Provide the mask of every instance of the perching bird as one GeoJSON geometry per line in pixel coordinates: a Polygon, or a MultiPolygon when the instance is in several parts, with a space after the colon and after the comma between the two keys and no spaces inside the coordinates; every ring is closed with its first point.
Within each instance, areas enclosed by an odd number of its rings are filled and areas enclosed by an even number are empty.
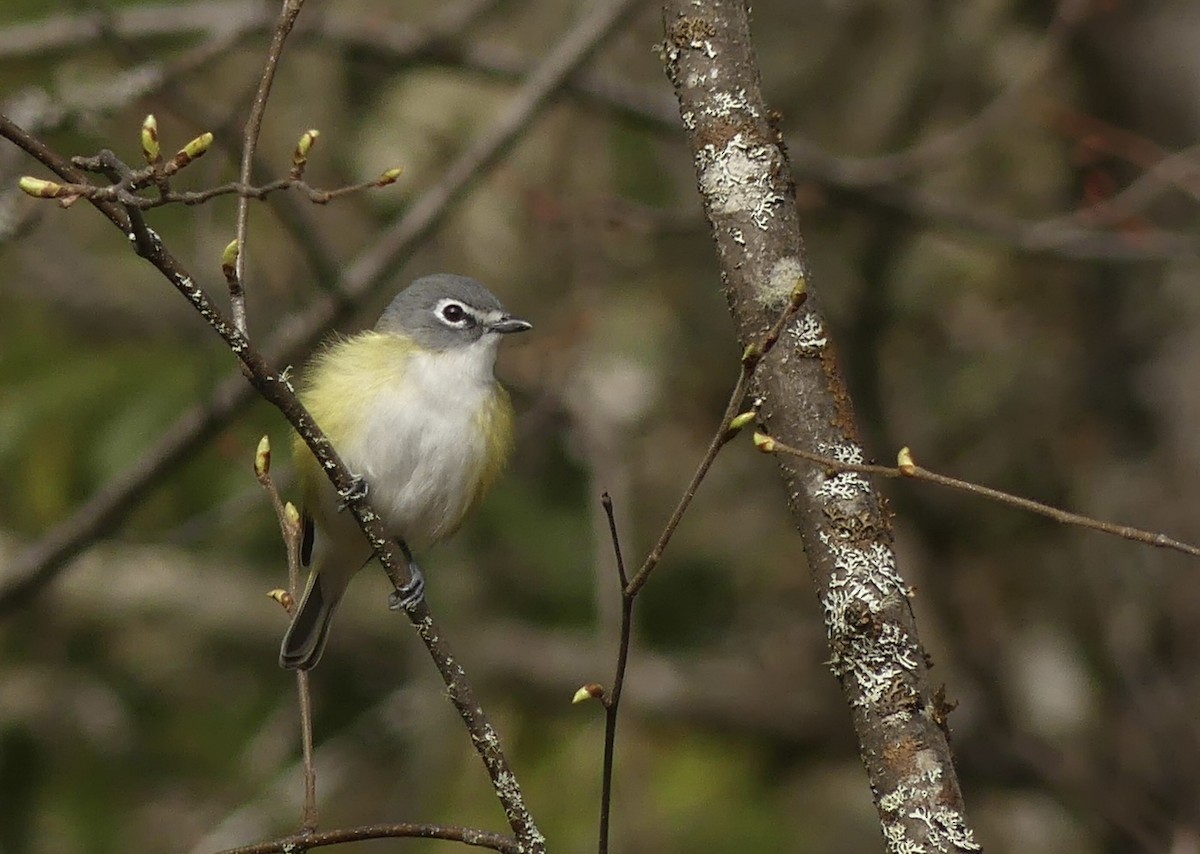
{"type": "MultiPolygon", "coordinates": [[[[299,396],[348,467],[367,487],[367,499],[408,556],[453,534],[505,467],[513,445],[513,413],[508,394],[492,373],[501,336],[529,329],[532,324],[511,316],[488,288],[470,278],[445,273],[421,277],[395,297],[372,330],[338,340],[313,357],[302,378],[299,396]]],[[[303,562],[312,568],[305,593],[283,640],[279,660],[283,668],[306,670],[314,666],[323,652],[332,616],[351,577],[371,559],[373,551],[354,518],[299,435],[295,441],[296,466],[303,497],[303,562]],[[314,525],[316,529],[316,562],[312,563],[314,525]]],[[[424,580],[410,559],[414,578],[398,604],[406,605],[421,598],[424,580]]]]}

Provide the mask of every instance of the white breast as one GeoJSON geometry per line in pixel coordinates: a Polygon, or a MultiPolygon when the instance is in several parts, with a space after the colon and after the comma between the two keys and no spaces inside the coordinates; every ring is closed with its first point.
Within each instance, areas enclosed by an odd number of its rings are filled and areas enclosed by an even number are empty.
{"type": "Polygon", "coordinates": [[[469,504],[484,465],[487,443],[480,414],[496,390],[493,372],[498,336],[486,335],[474,344],[447,351],[418,353],[409,357],[402,377],[383,386],[373,400],[362,433],[340,450],[349,469],[364,476],[369,484],[369,501],[382,517],[391,534],[419,549],[444,537],[457,527],[469,504]]]}

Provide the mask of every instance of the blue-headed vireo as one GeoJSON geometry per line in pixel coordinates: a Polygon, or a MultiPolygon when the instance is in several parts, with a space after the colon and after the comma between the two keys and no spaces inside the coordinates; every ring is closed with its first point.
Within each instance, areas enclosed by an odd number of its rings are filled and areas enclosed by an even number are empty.
{"type": "MultiPolygon", "coordinates": [[[[371,504],[410,559],[414,579],[397,602],[402,605],[421,599],[424,581],[410,554],[451,535],[500,474],[513,448],[513,413],[508,394],[494,377],[493,368],[501,335],[531,329],[530,323],[511,316],[489,290],[474,279],[438,273],[418,279],[394,298],[372,330],[336,341],[315,356],[301,379],[300,398],[351,471],[361,478],[371,504]]],[[[323,652],[332,615],[351,577],[372,558],[372,548],[304,442],[295,437],[296,466],[303,497],[303,562],[312,568],[303,599],[283,640],[279,661],[284,668],[307,670],[315,665],[323,652]],[[313,562],[314,524],[318,535],[313,562]]]]}

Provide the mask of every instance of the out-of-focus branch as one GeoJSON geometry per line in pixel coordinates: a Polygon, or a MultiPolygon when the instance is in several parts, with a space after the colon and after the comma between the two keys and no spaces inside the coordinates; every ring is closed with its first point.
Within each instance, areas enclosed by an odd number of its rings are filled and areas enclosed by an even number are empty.
{"type": "MultiPolygon", "coordinates": [[[[827,472],[806,462],[785,458],[779,465],[824,613],[833,669],[845,693],[889,850],[978,850],[968,823],[947,738],[946,709],[929,685],[928,668],[909,599],[910,589],[897,568],[889,524],[876,492],[862,475],[827,472]]],[[[700,194],[714,235],[729,304],[743,347],[761,338],[797,286],[809,279],[787,158],[763,98],[744,0],[665,0],[663,53],[694,159],[700,194]]],[[[780,345],[767,355],[755,376],[761,418],[772,434],[849,459],[862,456],[852,409],[819,303],[810,289],[810,300],[784,331],[780,345]]]]}
{"type": "MultiPolygon", "coordinates": [[[[939,162],[935,158],[966,149],[978,142],[1026,96],[1031,85],[1053,61],[1085,11],[1080,0],[1062,0],[1037,57],[1026,70],[981,111],[958,127],[904,151],[867,158],[834,155],[802,137],[791,135],[788,140],[793,167],[800,178],[872,206],[879,206],[924,224],[938,226],[1028,253],[1073,259],[1133,262],[1190,259],[1200,256],[1200,241],[1190,234],[1154,229],[1137,234],[1135,239],[1095,227],[1109,211],[1098,211],[1095,220],[1076,213],[1035,221],[984,208],[977,202],[932,195],[904,184],[901,177],[939,162]]],[[[358,53],[393,67],[423,62],[441,64],[505,79],[522,79],[530,69],[527,57],[504,47],[461,43],[438,35],[455,31],[437,22],[433,29],[373,20],[368,27],[355,20],[327,16],[301,21],[293,38],[358,53]]],[[[201,32],[233,42],[269,31],[272,20],[266,11],[220,0],[201,0],[195,3],[166,7],[156,5],[113,11],[108,29],[127,38],[169,37],[201,32]]],[[[564,85],[564,91],[627,120],[673,131],[679,126],[673,103],[651,91],[597,74],[581,73],[564,85]]],[[[95,42],[99,34],[94,15],[56,16],[37,23],[14,26],[0,34],[0,59],[52,52],[95,42]]]]}
{"type": "Polygon", "coordinates": [[[486,848],[507,854],[523,854],[526,850],[515,840],[504,835],[463,827],[425,824],[399,823],[372,825],[308,834],[299,837],[277,840],[226,850],[219,854],[280,854],[373,839],[390,838],[416,838],[437,839],[460,842],[470,846],[486,848]]]}
{"type": "MultiPolygon", "coordinates": [[[[286,321],[262,349],[272,364],[286,364],[299,360],[312,349],[330,327],[351,317],[359,304],[387,283],[400,265],[441,222],[472,185],[481,180],[531,125],[534,119],[617,26],[640,6],[635,0],[607,0],[593,8],[539,64],[493,125],[449,166],[443,176],[343,272],[336,289],[344,298],[322,300],[304,313],[286,321]]],[[[0,615],[15,608],[49,584],[88,543],[119,524],[163,473],[176,467],[254,399],[253,392],[238,375],[222,383],[206,403],[184,414],[153,447],[41,540],[23,551],[7,568],[0,582],[0,615]]],[[[84,177],[77,173],[71,180],[82,182],[84,177]]]]}
{"type": "MultiPolygon", "coordinates": [[[[284,45],[304,4],[304,0],[284,0],[267,51],[265,65],[245,124],[239,170],[239,184],[247,187],[251,184],[253,164],[262,123],[284,45]]],[[[245,269],[250,199],[247,195],[239,194],[236,221],[236,240],[240,250],[237,255],[232,276],[227,277],[233,323],[244,336],[248,333],[245,303],[245,269]]]]}

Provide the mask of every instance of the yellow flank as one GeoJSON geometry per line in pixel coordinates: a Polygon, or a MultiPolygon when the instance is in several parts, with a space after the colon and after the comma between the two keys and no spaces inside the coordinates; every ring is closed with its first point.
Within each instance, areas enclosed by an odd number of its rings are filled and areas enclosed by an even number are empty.
{"type": "Polygon", "coordinates": [[[514,414],[509,392],[497,381],[494,394],[478,416],[481,429],[486,438],[488,450],[485,456],[485,463],[464,516],[482,499],[503,472],[511,456],[515,440],[513,426],[514,414]]]}
{"type": "MultiPolygon", "coordinates": [[[[367,411],[380,387],[402,372],[413,347],[410,341],[395,335],[367,331],[348,338],[339,338],[314,355],[302,379],[298,396],[328,438],[351,435],[362,412],[367,411]]],[[[317,505],[318,490],[329,480],[303,439],[298,434],[293,437],[293,453],[304,504],[311,512],[317,505]]]]}

